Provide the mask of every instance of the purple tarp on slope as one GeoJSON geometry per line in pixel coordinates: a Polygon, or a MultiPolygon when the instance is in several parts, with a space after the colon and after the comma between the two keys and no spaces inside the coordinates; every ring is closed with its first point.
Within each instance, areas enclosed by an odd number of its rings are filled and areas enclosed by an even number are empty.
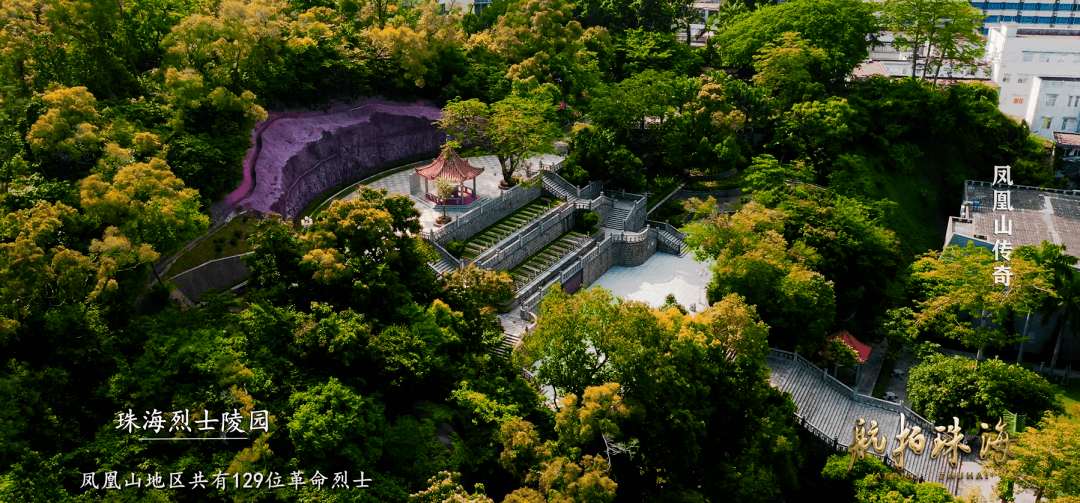
{"type": "Polygon", "coordinates": [[[431,124],[442,115],[438,108],[428,103],[400,103],[377,99],[369,99],[357,104],[336,106],[327,111],[271,113],[267,120],[256,125],[252,135],[253,145],[244,161],[243,180],[239,187],[210,209],[216,222],[245,211],[274,212],[291,217],[298,215],[307,205],[325,192],[346,181],[364,176],[386,164],[438,151],[446,136],[431,124]]]}

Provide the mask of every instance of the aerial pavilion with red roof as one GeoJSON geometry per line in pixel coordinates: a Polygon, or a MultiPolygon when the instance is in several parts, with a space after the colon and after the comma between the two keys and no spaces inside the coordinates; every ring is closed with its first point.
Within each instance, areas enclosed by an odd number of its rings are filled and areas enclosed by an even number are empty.
{"type": "Polygon", "coordinates": [[[452,147],[446,146],[438,157],[428,166],[415,169],[416,173],[424,178],[424,196],[428,200],[440,205],[462,206],[470,204],[477,200],[476,187],[476,177],[483,173],[484,169],[475,167],[460,157],[452,147]],[[436,192],[432,193],[429,186],[429,181],[440,179],[445,179],[457,185],[452,195],[445,200],[436,192]],[[464,184],[469,180],[474,180],[471,188],[464,184]]]}

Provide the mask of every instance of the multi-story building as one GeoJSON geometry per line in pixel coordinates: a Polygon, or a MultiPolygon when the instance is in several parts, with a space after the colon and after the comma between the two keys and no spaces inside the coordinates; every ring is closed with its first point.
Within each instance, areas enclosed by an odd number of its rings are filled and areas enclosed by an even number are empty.
{"type": "Polygon", "coordinates": [[[1041,29],[1023,28],[1013,24],[1003,23],[989,29],[986,57],[991,66],[991,78],[999,88],[999,108],[1013,118],[1026,120],[1033,133],[1052,141],[1054,132],[1076,132],[1080,116],[1080,25],[1075,29],[1041,29]]]}
{"type": "Polygon", "coordinates": [[[1004,2],[980,1],[971,0],[971,6],[981,10],[986,17],[983,26],[984,34],[993,26],[1002,22],[1017,23],[1018,26],[1028,28],[1066,28],[1073,27],[1080,28],[1080,0],[1036,0],[1004,2]]]}

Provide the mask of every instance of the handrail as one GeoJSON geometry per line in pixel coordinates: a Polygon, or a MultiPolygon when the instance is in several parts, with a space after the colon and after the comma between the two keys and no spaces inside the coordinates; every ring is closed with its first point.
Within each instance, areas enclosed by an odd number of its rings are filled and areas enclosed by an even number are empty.
{"type": "MultiPolygon", "coordinates": [[[[826,385],[849,397],[853,402],[884,409],[903,414],[909,423],[915,423],[925,432],[933,431],[935,425],[904,405],[885,401],[869,396],[857,393],[851,388],[827,374],[825,370],[818,367],[798,353],[770,347],[768,357],[791,361],[821,374],[826,385]]],[[[811,434],[821,439],[832,448],[834,452],[845,452],[849,446],[839,441],[839,437],[830,439],[825,432],[814,425],[804,416],[796,415],[799,423],[811,434]]],[[[867,451],[876,456],[893,469],[897,469],[895,463],[887,453],[879,454],[867,451]]],[[[900,470],[909,479],[921,481],[925,478],[913,472],[906,467],[900,470]]]]}
{"type": "Polygon", "coordinates": [[[432,245],[438,253],[442,259],[453,265],[455,269],[460,269],[464,267],[463,261],[455,257],[451,254],[434,240],[427,240],[428,244],[432,245]]]}

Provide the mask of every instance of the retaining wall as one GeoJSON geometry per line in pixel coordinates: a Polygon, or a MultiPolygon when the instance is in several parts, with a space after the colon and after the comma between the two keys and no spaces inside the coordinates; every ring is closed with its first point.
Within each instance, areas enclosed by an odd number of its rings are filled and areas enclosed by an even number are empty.
{"type": "Polygon", "coordinates": [[[253,252],[242,254],[209,261],[169,278],[185,296],[196,303],[201,295],[213,289],[226,289],[246,279],[250,275],[250,271],[241,258],[253,252]]]}
{"type": "Polygon", "coordinates": [[[439,118],[441,112],[438,108],[426,103],[411,104],[372,99],[356,105],[335,107],[328,112],[274,113],[265,123],[259,124],[253,136],[254,145],[245,161],[244,182],[235,190],[210,208],[215,220],[245,211],[274,212],[294,218],[309,204],[328,190],[345,182],[373,174],[384,165],[437,152],[445,139],[445,134],[432,125],[432,121],[439,118]]]}

